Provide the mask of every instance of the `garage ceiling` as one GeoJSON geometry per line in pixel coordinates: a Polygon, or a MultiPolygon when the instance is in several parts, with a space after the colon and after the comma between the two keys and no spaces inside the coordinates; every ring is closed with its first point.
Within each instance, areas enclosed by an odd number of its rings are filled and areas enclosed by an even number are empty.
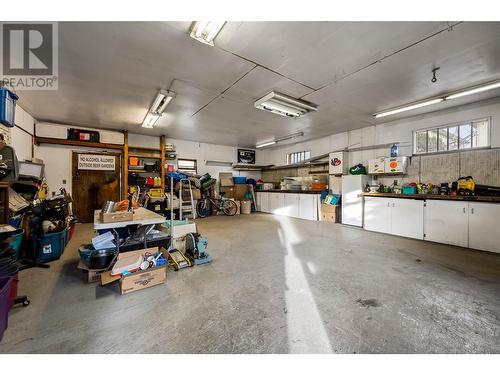
{"type": "MultiPolygon", "coordinates": [[[[59,91],[20,91],[20,104],[38,120],[92,127],[115,129],[127,129],[131,132],[154,135],[165,134],[174,138],[236,146],[248,146],[298,131],[304,131],[304,140],[384,122],[388,119],[374,120],[372,113],[491,80],[500,78],[500,23],[470,22],[228,22],[215,40],[215,47],[205,45],[189,37],[190,22],[74,22],[59,24],[59,91]],[[319,104],[319,111],[297,119],[284,118],[254,108],[252,102],[273,90],[319,104]],[[178,94],[154,129],[143,129],[141,124],[159,88],[169,88],[178,94]],[[437,83],[430,83],[432,67],[440,66],[437,83]]],[[[414,111],[411,115],[442,109],[500,95],[498,90],[414,111]]],[[[390,119],[402,119],[407,113],[390,119]]]]}

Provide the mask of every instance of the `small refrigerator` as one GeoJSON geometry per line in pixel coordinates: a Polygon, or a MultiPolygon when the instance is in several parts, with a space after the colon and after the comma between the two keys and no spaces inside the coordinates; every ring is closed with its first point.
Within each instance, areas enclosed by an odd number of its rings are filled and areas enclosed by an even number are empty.
{"type": "Polygon", "coordinates": [[[362,227],[363,223],[363,201],[362,194],[366,185],[370,181],[370,177],[366,175],[342,175],[342,200],[341,204],[342,210],[342,224],[345,224],[362,227]]]}

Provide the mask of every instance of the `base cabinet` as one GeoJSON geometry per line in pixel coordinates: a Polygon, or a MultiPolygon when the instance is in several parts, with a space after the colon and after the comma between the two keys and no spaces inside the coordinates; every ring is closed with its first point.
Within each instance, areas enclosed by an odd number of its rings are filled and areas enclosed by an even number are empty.
{"type": "Polygon", "coordinates": [[[423,239],[423,201],[407,199],[398,199],[371,197],[365,197],[364,206],[364,229],[384,233],[419,239],[423,239]]]}
{"type": "Polygon", "coordinates": [[[309,220],[318,220],[319,195],[315,194],[286,193],[264,192],[258,192],[256,195],[257,210],[262,212],[309,220]]]}
{"type": "Polygon", "coordinates": [[[476,249],[500,253],[500,204],[482,203],[469,203],[469,247],[476,249]]]}
{"type": "Polygon", "coordinates": [[[432,200],[428,200],[426,203],[424,218],[424,223],[425,239],[429,241],[465,247],[469,247],[469,228],[468,202],[463,202],[432,200]]]}

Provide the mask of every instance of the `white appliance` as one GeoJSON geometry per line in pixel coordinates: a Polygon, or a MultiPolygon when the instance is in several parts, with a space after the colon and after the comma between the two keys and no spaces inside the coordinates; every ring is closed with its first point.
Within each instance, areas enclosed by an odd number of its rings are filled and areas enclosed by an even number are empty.
{"type": "Polygon", "coordinates": [[[384,169],[385,173],[401,173],[405,174],[407,169],[408,161],[408,157],[386,157],[385,160],[385,164],[384,169]]]}
{"type": "Polygon", "coordinates": [[[368,173],[371,174],[383,174],[385,170],[385,159],[384,157],[380,157],[378,158],[369,160],[368,167],[368,173]]]}
{"type": "Polygon", "coordinates": [[[338,175],[347,174],[348,172],[347,160],[347,156],[345,152],[341,151],[339,152],[333,152],[329,154],[329,174],[332,175],[338,175]]]}
{"type": "Polygon", "coordinates": [[[366,175],[344,175],[342,178],[342,200],[341,204],[342,210],[342,223],[345,224],[362,227],[363,223],[363,200],[362,195],[364,188],[370,181],[370,177],[366,175]]]}

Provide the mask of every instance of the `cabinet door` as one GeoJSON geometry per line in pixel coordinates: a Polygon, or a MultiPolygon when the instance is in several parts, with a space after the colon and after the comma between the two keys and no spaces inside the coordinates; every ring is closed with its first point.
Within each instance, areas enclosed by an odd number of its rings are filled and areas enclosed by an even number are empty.
{"type": "Polygon", "coordinates": [[[256,192],[255,194],[256,208],[255,208],[257,212],[262,212],[262,194],[264,193],[258,192],[258,193],[256,192]]]}
{"type": "Polygon", "coordinates": [[[364,212],[363,217],[364,225],[364,229],[372,231],[386,233],[390,233],[391,229],[391,206],[392,200],[388,198],[366,197],[364,199],[364,212]]]}
{"type": "Polygon", "coordinates": [[[500,204],[490,203],[469,203],[469,247],[476,249],[500,253],[500,232],[499,228],[500,216],[500,204]]]}
{"type": "Polygon", "coordinates": [[[418,239],[423,239],[423,208],[424,200],[419,200],[395,198],[396,199],[391,199],[391,234],[418,239]]]}
{"type": "Polygon", "coordinates": [[[288,193],[284,193],[284,202],[283,215],[284,215],[297,218],[298,216],[299,218],[299,194],[288,193]]]}
{"type": "Polygon", "coordinates": [[[263,195],[261,199],[261,202],[262,212],[269,213],[270,211],[270,205],[269,201],[270,197],[270,193],[265,192],[267,193],[262,193],[263,195]]]}
{"type": "Polygon", "coordinates": [[[460,201],[427,200],[424,210],[424,226],[425,240],[454,245],[467,247],[469,242],[468,227],[468,203],[460,201]]]}
{"type": "Polygon", "coordinates": [[[314,195],[312,194],[301,194],[299,198],[299,208],[298,217],[302,219],[311,220],[315,220],[315,213],[314,215],[315,208],[315,204],[314,195]]]}
{"type": "Polygon", "coordinates": [[[269,207],[270,213],[281,215],[283,215],[284,199],[284,193],[269,193],[269,207]]]}

